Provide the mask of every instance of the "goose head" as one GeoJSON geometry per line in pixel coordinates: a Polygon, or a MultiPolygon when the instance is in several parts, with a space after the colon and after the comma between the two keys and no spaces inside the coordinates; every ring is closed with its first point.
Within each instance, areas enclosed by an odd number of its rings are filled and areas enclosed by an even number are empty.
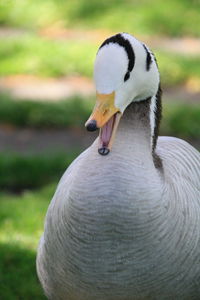
{"type": "Polygon", "coordinates": [[[133,102],[143,101],[156,95],[160,83],[159,73],[156,61],[153,55],[147,47],[147,46],[129,34],[125,33],[120,33],[105,40],[98,50],[94,67],[94,78],[96,89],[96,104],[92,113],[86,124],[86,127],[90,132],[100,128],[100,135],[99,137],[100,143],[98,152],[103,155],[108,154],[113,144],[114,138],[120,119],[128,105],[133,102]]]}

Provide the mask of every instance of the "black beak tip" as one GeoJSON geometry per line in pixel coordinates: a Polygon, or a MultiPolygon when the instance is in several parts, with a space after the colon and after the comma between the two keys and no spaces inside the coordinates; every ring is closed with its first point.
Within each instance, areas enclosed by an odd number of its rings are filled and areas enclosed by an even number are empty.
{"type": "Polygon", "coordinates": [[[90,120],[86,126],[86,129],[89,131],[93,131],[97,130],[97,124],[95,120],[90,120]]]}
{"type": "Polygon", "coordinates": [[[104,147],[98,149],[99,154],[103,155],[104,156],[108,154],[109,154],[110,150],[108,148],[104,147]]]}

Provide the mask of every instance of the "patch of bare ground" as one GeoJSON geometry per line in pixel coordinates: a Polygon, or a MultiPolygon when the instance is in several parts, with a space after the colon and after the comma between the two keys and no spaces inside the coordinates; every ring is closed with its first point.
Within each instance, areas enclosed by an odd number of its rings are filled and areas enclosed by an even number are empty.
{"type": "Polygon", "coordinates": [[[56,153],[61,152],[59,153],[67,152],[75,150],[81,151],[88,147],[93,141],[98,133],[93,133],[87,132],[85,128],[80,129],[76,128],[55,130],[51,129],[44,129],[36,130],[38,129],[25,128],[21,129],[10,126],[0,126],[0,152],[15,152],[23,154],[37,154],[56,153]]]}
{"type": "Polygon", "coordinates": [[[16,75],[4,77],[0,77],[0,93],[8,93],[12,97],[18,99],[22,99],[42,101],[48,100],[51,101],[56,101],[69,98],[75,95],[80,95],[86,97],[94,94],[94,87],[92,81],[86,77],[76,76],[65,77],[57,79],[58,78],[44,78],[21,74],[23,75],[16,75]]]}

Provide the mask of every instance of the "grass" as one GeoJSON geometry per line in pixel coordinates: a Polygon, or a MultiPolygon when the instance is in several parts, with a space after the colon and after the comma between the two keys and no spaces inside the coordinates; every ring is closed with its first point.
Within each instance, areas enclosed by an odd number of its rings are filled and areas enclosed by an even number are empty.
{"type": "Polygon", "coordinates": [[[55,41],[40,37],[34,34],[26,34],[18,37],[8,37],[3,39],[3,42],[0,47],[0,58],[1,62],[0,75],[2,76],[14,74],[21,74],[21,73],[38,75],[43,76],[52,76],[56,77],[77,74],[77,73],[82,75],[91,77],[95,55],[97,49],[96,45],[82,41],[55,41]]]}
{"type": "Polygon", "coordinates": [[[199,69],[200,61],[200,55],[198,56],[189,56],[177,54],[170,53],[163,51],[155,51],[155,54],[157,59],[160,72],[162,85],[165,89],[165,87],[170,87],[178,85],[183,85],[189,81],[190,80],[195,80],[200,81],[200,67],[199,69]]]}
{"type": "Polygon", "coordinates": [[[8,195],[1,193],[0,198],[0,254],[1,258],[0,263],[0,294],[1,299],[12,300],[24,299],[29,300],[35,299],[40,300],[46,299],[43,294],[42,290],[37,279],[35,267],[36,250],[38,242],[43,230],[43,223],[45,214],[50,200],[55,189],[55,185],[51,185],[36,192],[27,192],[19,196],[8,195]]]}
{"type": "Polygon", "coordinates": [[[10,300],[16,300],[23,299],[30,300],[34,299],[41,300],[45,300],[46,298],[43,294],[42,289],[39,284],[36,274],[35,267],[35,262],[36,256],[35,252],[14,244],[12,245],[2,243],[4,244],[0,244],[0,253],[1,257],[0,264],[0,287],[1,291],[0,293],[1,299],[10,300]]]}
{"type": "Polygon", "coordinates": [[[83,0],[73,0],[69,1],[59,0],[48,0],[44,1],[40,0],[19,1],[9,0],[2,0],[0,3],[0,24],[7,26],[16,26],[24,28],[31,28],[33,29],[46,27],[52,24],[61,24],[66,27],[97,28],[102,28],[111,29],[117,31],[124,31],[133,32],[136,34],[149,34],[178,36],[189,35],[199,36],[199,32],[197,24],[199,17],[200,5],[199,1],[192,0],[188,2],[188,0],[171,0],[167,1],[155,0],[143,0],[139,2],[136,0],[129,0],[123,1],[117,0],[103,1],[95,0],[91,1],[83,0]]]}
{"type": "Polygon", "coordinates": [[[182,104],[174,102],[174,103],[169,105],[165,104],[163,107],[163,119],[161,123],[161,135],[167,135],[174,136],[185,139],[189,140],[190,139],[195,139],[200,140],[200,108],[199,104],[190,105],[188,104],[182,104]]]}
{"type": "Polygon", "coordinates": [[[74,97],[66,101],[58,102],[47,102],[25,101],[15,101],[10,98],[6,95],[1,95],[0,102],[0,124],[11,124],[20,127],[48,128],[55,128],[78,127],[83,126],[89,115],[92,107],[91,102],[85,99],[82,99],[78,97],[74,97]]]}
{"type": "Polygon", "coordinates": [[[19,192],[23,190],[37,188],[58,180],[61,177],[65,170],[74,158],[78,155],[79,151],[72,151],[69,153],[58,153],[50,154],[46,153],[45,155],[40,154],[34,155],[23,155],[15,153],[0,153],[0,189],[10,191],[19,192]]]}
{"type": "MultiPolygon", "coordinates": [[[[73,40],[68,41],[64,40],[52,40],[32,34],[26,34],[18,37],[10,37],[4,38],[0,46],[0,59],[1,61],[0,76],[3,76],[17,74],[30,74],[40,76],[58,77],[78,74],[83,76],[92,77],[94,60],[99,45],[94,42],[81,40],[77,41],[73,40]]],[[[184,83],[193,78],[200,79],[200,55],[192,56],[179,55],[166,52],[160,50],[155,52],[158,61],[159,67],[162,77],[163,86],[171,86],[184,83]]]]}

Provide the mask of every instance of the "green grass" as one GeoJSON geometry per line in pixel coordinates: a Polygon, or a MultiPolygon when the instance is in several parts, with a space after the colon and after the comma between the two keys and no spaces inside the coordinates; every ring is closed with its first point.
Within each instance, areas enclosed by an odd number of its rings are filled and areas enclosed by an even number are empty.
{"type": "Polygon", "coordinates": [[[161,124],[161,135],[168,135],[177,137],[189,140],[190,139],[195,139],[200,140],[200,108],[199,104],[193,104],[193,105],[177,103],[174,100],[174,103],[168,104],[164,104],[163,107],[163,118],[161,124]]]}
{"type": "Polygon", "coordinates": [[[92,108],[91,100],[86,99],[82,99],[78,97],[74,97],[66,101],[56,102],[47,102],[25,101],[15,101],[10,98],[6,95],[1,95],[0,100],[0,124],[11,124],[20,127],[48,128],[58,128],[75,127],[82,127],[88,118],[92,108]]]}
{"type": "Polygon", "coordinates": [[[35,269],[35,262],[36,256],[35,252],[22,247],[21,245],[12,244],[0,243],[0,253],[1,257],[0,262],[0,288],[1,290],[0,295],[2,300],[17,300],[22,299],[31,300],[35,299],[39,300],[43,300],[47,299],[43,294],[43,292],[38,281],[35,269]]]}
{"type": "Polygon", "coordinates": [[[200,67],[199,69],[200,61],[200,55],[198,56],[189,56],[177,54],[170,53],[162,51],[155,51],[155,53],[157,60],[161,76],[161,80],[163,88],[164,87],[170,87],[178,85],[184,85],[187,81],[191,79],[195,79],[200,80],[200,67]]]}
{"type": "Polygon", "coordinates": [[[199,36],[199,30],[197,25],[199,17],[200,5],[199,1],[191,0],[192,1],[184,0],[170,0],[166,1],[158,0],[142,0],[138,2],[137,0],[127,0],[123,1],[117,0],[103,1],[95,0],[90,1],[84,0],[73,0],[69,1],[59,0],[60,1],[52,0],[31,0],[25,1],[21,0],[17,1],[13,0],[2,0],[0,3],[0,24],[8,26],[15,26],[29,28],[40,28],[48,26],[54,23],[59,23],[66,27],[97,28],[106,28],[118,31],[126,31],[138,34],[149,34],[178,36],[189,35],[199,36]]]}
{"type": "Polygon", "coordinates": [[[43,230],[43,223],[45,214],[50,200],[55,189],[55,185],[53,185],[36,192],[27,192],[19,196],[0,194],[0,277],[0,294],[1,299],[10,300],[16,300],[23,299],[30,300],[35,299],[39,300],[46,299],[44,296],[36,275],[35,262],[37,245],[43,230]]]}
{"type": "Polygon", "coordinates": [[[0,76],[25,73],[26,74],[31,74],[43,76],[63,76],[75,74],[79,74],[92,77],[93,63],[97,49],[97,45],[82,41],[55,41],[43,38],[33,34],[27,34],[17,37],[8,37],[3,39],[3,44],[1,40],[0,51],[0,59],[1,61],[0,76]]]}
{"type": "MultiPolygon", "coordinates": [[[[99,45],[88,41],[65,41],[51,40],[32,34],[26,34],[19,37],[12,38],[10,37],[4,38],[0,46],[0,59],[1,61],[0,76],[3,76],[17,74],[30,74],[40,76],[49,76],[58,77],[78,74],[83,76],[92,77],[94,60],[99,45]]],[[[200,79],[200,55],[192,56],[179,55],[166,52],[160,51],[155,51],[162,79],[163,86],[171,86],[179,84],[183,84],[192,78],[200,79]]]]}
{"type": "Polygon", "coordinates": [[[15,153],[0,153],[0,188],[2,192],[2,190],[13,191],[17,192],[28,189],[34,189],[55,181],[58,181],[68,166],[74,158],[78,155],[79,151],[71,151],[72,152],[64,153],[59,153],[49,154],[49,153],[33,155],[23,155],[15,153]]]}

